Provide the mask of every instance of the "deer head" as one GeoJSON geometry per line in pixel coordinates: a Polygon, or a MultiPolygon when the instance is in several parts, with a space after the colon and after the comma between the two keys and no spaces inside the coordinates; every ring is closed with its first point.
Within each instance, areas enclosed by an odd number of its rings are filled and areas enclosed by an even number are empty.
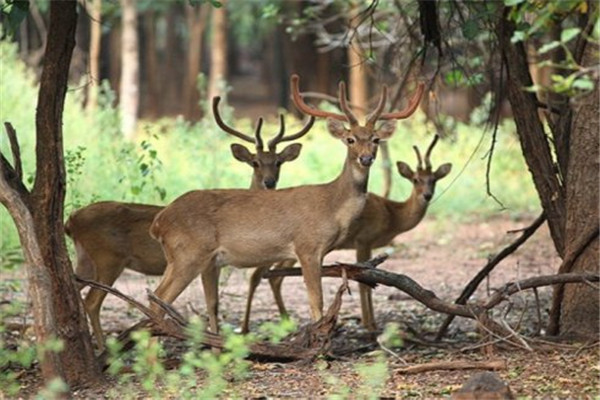
{"type": "Polygon", "coordinates": [[[225,124],[219,113],[218,106],[221,97],[213,97],[213,113],[218,126],[224,131],[247,142],[255,144],[256,153],[252,153],[248,148],[240,144],[231,144],[231,151],[235,159],[251,166],[254,170],[252,188],[275,189],[279,178],[280,169],[283,163],[294,160],[299,156],[302,146],[298,143],[291,144],[278,153],[275,148],[281,142],[297,140],[306,134],[311,128],[314,123],[315,118],[311,116],[300,131],[292,135],[284,136],[285,130],[285,125],[284,116],[280,114],[280,128],[279,133],[268,142],[266,152],[264,149],[261,133],[263,121],[262,117],[258,119],[253,138],[225,124]]]}
{"type": "Polygon", "coordinates": [[[417,146],[413,146],[418,160],[417,170],[413,171],[409,165],[401,161],[397,162],[397,167],[400,175],[412,182],[413,186],[413,191],[419,200],[427,203],[433,198],[436,182],[440,179],[444,178],[451,170],[451,163],[442,164],[434,173],[430,161],[431,152],[438,140],[438,135],[435,135],[434,139],[426,151],[424,159],[424,167],[420,152],[417,146]]]}
{"type": "Polygon", "coordinates": [[[327,118],[327,126],[330,133],[335,137],[342,140],[346,144],[348,151],[348,160],[354,159],[360,167],[367,168],[372,165],[376,157],[379,142],[389,138],[395,130],[396,120],[409,117],[416,109],[423,93],[424,85],[420,84],[415,94],[409,102],[408,106],[404,110],[390,113],[383,113],[387,98],[387,87],[383,86],[378,105],[366,118],[365,124],[361,125],[355,115],[349,107],[347,102],[345,82],[340,82],[338,97],[340,107],[344,114],[339,114],[315,109],[305,103],[299,90],[299,79],[298,75],[292,75],[291,80],[292,97],[295,105],[299,110],[308,115],[327,118]],[[376,128],[377,121],[384,122],[376,128]],[[345,124],[349,125],[348,129],[345,124]]]}

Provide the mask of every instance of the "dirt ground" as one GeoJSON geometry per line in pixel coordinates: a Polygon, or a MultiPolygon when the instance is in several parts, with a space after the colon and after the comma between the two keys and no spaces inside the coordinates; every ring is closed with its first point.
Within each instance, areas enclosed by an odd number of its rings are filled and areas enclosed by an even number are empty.
{"type": "MultiPolygon", "coordinates": [[[[474,321],[457,318],[440,344],[431,342],[445,316],[429,310],[395,288],[379,286],[373,294],[379,328],[397,322],[404,337],[404,347],[392,349],[394,354],[383,351],[375,339],[359,327],[360,306],[355,283],[351,295],[344,295],[334,346],[336,357],[307,364],[251,363],[249,377],[230,383],[223,398],[314,398],[346,393],[352,398],[376,397],[405,398],[447,398],[471,375],[482,370],[437,370],[412,374],[402,373],[404,367],[436,361],[480,361],[501,360],[504,367],[495,372],[510,386],[513,395],[520,398],[598,398],[600,365],[598,343],[560,345],[540,341],[519,346],[510,345],[481,331],[474,321]],[[377,383],[364,376],[363,367],[381,359],[383,354],[386,358],[388,377],[382,387],[372,387],[377,383]]],[[[486,264],[487,260],[519,236],[520,232],[507,233],[527,227],[535,216],[525,216],[519,219],[504,217],[466,223],[452,223],[427,219],[412,231],[397,237],[392,246],[375,251],[374,255],[386,252],[391,255],[379,268],[407,275],[445,301],[453,301],[472,277],[486,264]]],[[[502,262],[482,284],[472,299],[485,298],[504,283],[539,275],[553,274],[560,266],[545,225],[517,251],[502,262]]],[[[494,312],[494,317],[507,323],[522,336],[529,337],[543,333],[551,296],[549,287],[538,290],[539,302],[531,291],[515,295],[494,312]]],[[[239,327],[243,315],[249,270],[229,269],[222,274],[220,314],[222,322],[239,327]]],[[[140,318],[140,314],[116,298],[108,296],[101,315],[104,331],[114,334],[130,326],[140,318]]],[[[293,319],[302,324],[308,322],[309,311],[302,279],[293,277],[285,280],[283,286],[284,299],[293,319]]],[[[253,307],[251,330],[268,321],[277,321],[279,317],[267,283],[263,282],[257,291],[253,307]]],[[[146,303],[145,289],[156,287],[158,280],[127,271],[114,287],[146,303]]],[[[197,279],[174,304],[187,317],[204,310],[202,287],[197,279]]],[[[105,387],[77,391],[74,398],[105,398],[106,391],[117,384],[113,380],[105,387]]],[[[324,278],[325,303],[330,303],[340,283],[339,279],[324,278]]],[[[337,251],[328,255],[325,264],[341,261],[353,262],[353,251],[337,251]]],[[[27,373],[23,397],[27,397],[37,380],[27,373]]]]}

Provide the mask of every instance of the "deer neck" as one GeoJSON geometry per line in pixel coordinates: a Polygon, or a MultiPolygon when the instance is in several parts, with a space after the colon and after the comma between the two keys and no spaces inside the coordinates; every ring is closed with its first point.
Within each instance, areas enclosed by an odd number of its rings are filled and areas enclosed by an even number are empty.
{"type": "Polygon", "coordinates": [[[349,157],[347,157],[341,174],[332,183],[340,198],[354,195],[360,196],[361,195],[366,195],[369,175],[369,168],[362,167],[354,160],[349,157]]]}
{"type": "Polygon", "coordinates": [[[418,225],[425,215],[428,207],[429,203],[420,197],[414,188],[410,196],[407,200],[400,202],[396,202],[390,201],[389,206],[392,215],[393,225],[399,233],[407,231],[418,225]]]}
{"type": "Polygon", "coordinates": [[[251,185],[250,186],[250,190],[256,190],[263,189],[262,183],[261,182],[257,176],[253,174],[252,177],[251,185]]]}

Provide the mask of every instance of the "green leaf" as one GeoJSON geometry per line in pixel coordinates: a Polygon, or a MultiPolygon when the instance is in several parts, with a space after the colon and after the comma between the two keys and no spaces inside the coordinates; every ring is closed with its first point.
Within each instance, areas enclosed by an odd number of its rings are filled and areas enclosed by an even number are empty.
{"type": "Polygon", "coordinates": [[[6,15],[7,21],[8,31],[10,35],[14,35],[21,22],[25,19],[29,11],[29,1],[23,0],[7,0],[5,4],[3,4],[1,10],[1,14],[6,15]]]}
{"type": "Polygon", "coordinates": [[[581,32],[580,28],[574,27],[576,28],[569,28],[562,31],[560,40],[562,43],[566,43],[573,39],[574,38],[581,32]]]}
{"type": "Polygon", "coordinates": [[[539,54],[544,54],[552,50],[561,45],[561,42],[557,41],[552,41],[554,42],[547,43],[542,46],[538,51],[539,54]]]}
{"type": "Polygon", "coordinates": [[[515,6],[524,2],[526,0],[505,0],[504,2],[505,6],[509,7],[514,6],[515,6]]]}
{"type": "Polygon", "coordinates": [[[594,82],[590,79],[587,77],[582,77],[584,78],[580,78],[573,81],[572,86],[573,88],[582,90],[586,91],[590,91],[594,89],[594,82]]]}
{"type": "Polygon", "coordinates": [[[511,36],[511,43],[516,43],[522,41],[526,39],[526,35],[524,31],[516,31],[513,34],[512,38],[511,36]]]}

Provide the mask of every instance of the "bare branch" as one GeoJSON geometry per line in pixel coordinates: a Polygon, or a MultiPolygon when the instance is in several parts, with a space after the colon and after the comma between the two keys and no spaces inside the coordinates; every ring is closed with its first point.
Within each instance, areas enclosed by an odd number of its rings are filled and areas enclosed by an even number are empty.
{"type": "Polygon", "coordinates": [[[406,367],[394,371],[403,374],[415,374],[429,371],[444,370],[462,370],[473,369],[496,370],[503,370],[507,368],[506,360],[473,361],[463,360],[465,361],[452,361],[432,362],[406,367]]]}

